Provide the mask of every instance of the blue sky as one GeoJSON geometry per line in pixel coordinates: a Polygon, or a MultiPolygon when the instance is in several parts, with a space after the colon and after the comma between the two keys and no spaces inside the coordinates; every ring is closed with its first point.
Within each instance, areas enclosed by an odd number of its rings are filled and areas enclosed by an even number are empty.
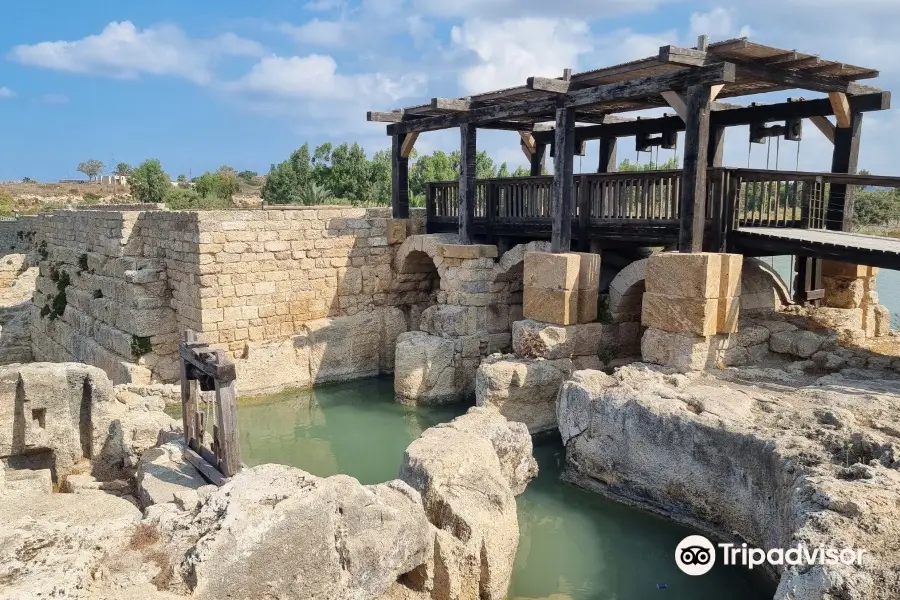
{"type": "MultiPolygon", "coordinates": [[[[76,165],[86,158],[134,163],[156,156],[171,175],[203,172],[224,164],[263,172],[302,143],[360,141],[370,153],[389,144],[382,125],[365,122],[365,111],[419,104],[435,96],[459,96],[523,83],[528,75],[559,75],[564,67],[582,70],[653,55],[662,44],[694,45],[699,32],[715,40],[744,35],[761,42],[883,70],[876,84],[889,90],[900,75],[892,57],[900,56],[900,3],[895,0],[855,0],[850,11],[845,0],[762,0],[731,2],[660,0],[442,0],[286,0],[266,3],[157,0],[153,2],[63,1],[31,0],[6,11],[0,26],[0,180],[18,180],[26,176],[41,180],[77,177],[76,165]]],[[[900,174],[893,153],[900,126],[900,102],[896,110],[866,117],[861,165],[876,173],[900,174]]],[[[515,165],[524,163],[514,132],[483,132],[478,143],[498,160],[515,165]]],[[[814,128],[806,126],[800,168],[828,169],[830,148],[814,128]]],[[[747,165],[747,130],[734,129],[727,138],[726,164],[747,165]]],[[[459,141],[455,131],[423,135],[416,146],[420,151],[453,150],[459,141]]],[[[590,146],[588,156],[575,164],[588,172],[596,163],[596,148],[590,146]]],[[[797,148],[784,146],[781,166],[793,168],[797,148]]],[[[635,159],[630,140],[620,143],[620,158],[635,159]]],[[[765,150],[757,148],[750,164],[765,167],[765,150]]]]}

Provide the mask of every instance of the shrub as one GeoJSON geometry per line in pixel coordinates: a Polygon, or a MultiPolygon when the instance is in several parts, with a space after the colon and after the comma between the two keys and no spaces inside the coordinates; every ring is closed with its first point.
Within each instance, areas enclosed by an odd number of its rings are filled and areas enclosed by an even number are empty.
{"type": "Polygon", "coordinates": [[[146,337],[133,335],[131,343],[131,352],[133,357],[137,359],[151,352],[152,352],[152,346],[150,341],[150,337],[146,337]]]}
{"type": "Polygon", "coordinates": [[[85,204],[98,204],[101,200],[101,196],[94,193],[88,192],[84,193],[82,197],[85,204]]]}
{"type": "Polygon", "coordinates": [[[160,161],[156,159],[151,159],[145,161],[133,170],[129,183],[132,195],[135,200],[142,203],[160,203],[164,201],[167,191],[172,188],[169,176],[163,171],[160,161]]]}
{"type": "Polygon", "coordinates": [[[233,204],[230,200],[214,196],[202,196],[194,190],[190,189],[174,188],[170,188],[165,197],[165,203],[167,207],[173,210],[225,210],[234,208],[233,204]]]}

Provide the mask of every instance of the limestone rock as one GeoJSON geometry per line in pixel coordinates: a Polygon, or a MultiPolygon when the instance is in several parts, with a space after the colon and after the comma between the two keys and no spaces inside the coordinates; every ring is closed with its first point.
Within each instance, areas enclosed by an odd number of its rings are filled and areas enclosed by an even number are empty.
{"type": "Polygon", "coordinates": [[[418,494],[401,480],[365,487],[349,476],[340,475],[321,479],[297,469],[279,465],[263,465],[245,470],[207,498],[193,521],[201,536],[182,564],[195,598],[217,600],[221,598],[252,599],[269,597],[288,598],[374,598],[385,592],[398,578],[426,563],[432,548],[431,531],[418,494]]]}
{"type": "Polygon", "coordinates": [[[491,441],[475,433],[461,429],[453,423],[429,428],[406,449],[399,477],[420,492],[428,520],[441,531],[435,538],[435,568],[437,580],[452,581],[451,596],[466,599],[500,600],[506,596],[519,536],[515,499],[491,441]]]}
{"type": "Polygon", "coordinates": [[[552,359],[571,358],[577,356],[598,356],[604,337],[604,325],[599,323],[590,323],[566,326],[554,325],[530,319],[512,323],[512,340],[514,353],[521,358],[541,358],[552,359]]]}
{"type": "Polygon", "coordinates": [[[560,385],[572,372],[572,361],[566,358],[552,360],[512,359],[493,360],[485,359],[478,369],[476,377],[476,405],[492,408],[508,419],[524,423],[532,434],[556,429],[556,398],[560,385]]]}
{"type": "MultiPolygon", "coordinates": [[[[722,260],[721,255],[712,253],[692,253],[662,252],[652,254],[648,259],[645,279],[647,292],[661,296],[684,298],[698,301],[704,299],[714,299],[719,297],[721,289],[722,260]]],[[[737,281],[740,281],[740,269],[737,269],[737,281]]]]}
{"type": "Polygon", "coordinates": [[[643,297],[641,323],[645,326],[675,333],[688,333],[704,336],[714,335],[717,331],[719,300],[715,299],[702,299],[677,297],[647,292],[643,297]]]}
{"type": "Polygon", "coordinates": [[[896,523],[896,499],[900,490],[900,480],[893,449],[898,438],[875,419],[877,415],[895,414],[900,407],[897,379],[889,375],[847,370],[839,376],[823,377],[807,387],[808,377],[779,371],[782,385],[755,386],[754,380],[771,381],[764,369],[740,369],[683,376],[637,364],[623,367],[611,375],[588,371],[578,372],[562,386],[558,405],[560,429],[566,448],[566,479],[610,496],[635,502],[688,522],[701,523],[725,536],[738,530],[751,546],[767,549],[797,546],[869,549],[862,565],[821,565],[780,571],[776,600],[816,600],[829,597],[853,600],[892,600],[900,591],[900,557],[892,550],[900,545],[900,528],[896,523]]]}
{"type": "Polygon", "coordinates": [[[137,469],[136,484],[138,498],[143,508],[156,504],[175,502],[178,493],[188,490],[195,490],[208,484],[202,476],[183,456],[184,445],[182,440],[173,440],[143,452],[137,469]]]}
{"type": "Polygon", "coordinates": [[[439,404],[456,401],[460,394],[457,381],[454,340],[434,336],[421,332],[407,332],[398,336],[395,363],[395,393],[399,402],[410,404],[439,404]]]}

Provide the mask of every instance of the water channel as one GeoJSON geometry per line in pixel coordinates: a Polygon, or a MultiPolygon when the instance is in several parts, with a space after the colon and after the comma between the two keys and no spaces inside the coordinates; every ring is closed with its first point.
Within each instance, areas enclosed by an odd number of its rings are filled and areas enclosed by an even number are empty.
{"type": "MultiPolygon", "coordinates": [[[[559,441],[543,442],[534,448],[541,472],[518,499],[520,542],[509,596],[510,600],[540,599],[555,600],[714,600],[756,600],[773,597],[774,587],[758,575],[742,569],[717,566],[707,575],[693,578],[679,572],[672,555],[678,542],[692,532],[671,522],[613,502],[559,481],[565,453],[559,441]]],[[[427,428],[463,413],[466,407],[404,407],[393,402],[392,381],[387,377],[239,401],[238,411],[243,459],[249,465],[273,462],[295,466],[319,476],[347,473],[367,485],[396,478],[405,447],[427,428]]]]}

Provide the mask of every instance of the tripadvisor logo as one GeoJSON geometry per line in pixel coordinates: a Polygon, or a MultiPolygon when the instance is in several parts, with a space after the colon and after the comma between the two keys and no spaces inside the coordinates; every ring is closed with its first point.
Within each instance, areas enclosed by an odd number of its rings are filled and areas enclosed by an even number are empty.
{"type": "MultiPolygon", "coordinates": [[[[838,564],[853,565],[862,565],[865,550],[848,548],[840,549],[822,546],[812,547],[803,546],[787,549],[771,548],[768,552],[758,548],[751,548],[745,543],[738,546],[732,543],[718,543],[719,557],[723,565],[741,565],[751,569],[764,564],[775,566],[834,565],[838,564]]],[[[699,576],[708,573],[716,563],[717,557],[716,546],[704,536],[692,535],[683,539],[676,548],[675,555],[676,564],[682,572],[692,576],[699,576]]]]}

